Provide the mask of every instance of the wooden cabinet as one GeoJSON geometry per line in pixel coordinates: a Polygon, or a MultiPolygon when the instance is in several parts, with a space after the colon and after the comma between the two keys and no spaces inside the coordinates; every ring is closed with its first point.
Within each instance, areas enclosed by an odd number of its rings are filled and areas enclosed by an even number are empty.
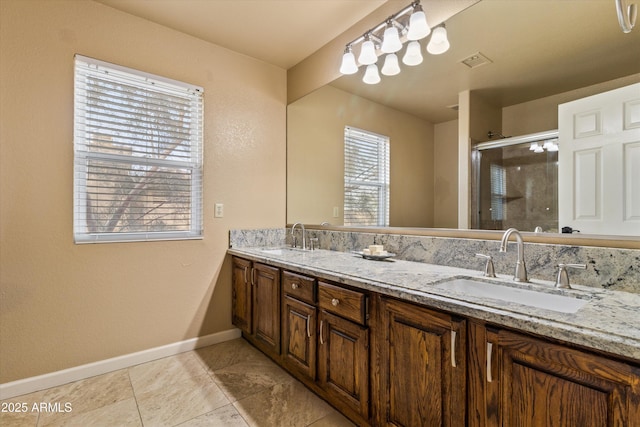
{"type": "Polygon", "coordinates": [[[368,424],[370,411],[369,392],[369,331],[366,325],[367,319],[367,298],[364,293],[337,286],[302,275],[284,271],[282,277],[282,362],[284,366],[312,389],[329,401],[346,415],[360,424],[368,424]]]}
{"type": "Polygon", "coordinates": [[[232,323],[240,329],[244,334],[252,334],[252,286],[250,277],[252,265],[251,261],[240,258],[234,257],[232,259],[232,323]]]}
{"type": "Polygon", "coordinates": [[[483,382],[472,387],[474,393],[485,398],[470,399],[470,405],[476,405],[481,418],[470,420],[469,425],[488,426],[549,426],[568,427],[572,426],[609,427],[617,426],[640,427],[640,369],[625,363],[503,329],[483,328],[475,326],[484,339],[476,340],[476,352],[484,361],[484,367],[479,364],[469,370],[478,372],[477,380],[483,382]]]}
{"type": "Polygon", "coordinates": [[[466,324],[465,320],[412,304],[382,297],[381,302],[380,348],[378,349],[380,393],[378,413],[378,424],[385,426],[465,426],[466,388],[466,324]]]}
{"type": "Polygon", "coordinates": [[[487,326],[483,321],[463,318],[409,302],[336,284],[239,258],[233,256],[233,323],[241,329],[246,338],[359,425],[391,426],[548,427],[640,427],[640,366],[506,329],[487,326]]]}
{"type": "Polygon", "coordinates": [[[283,296],[282,309],[282,351],[283,363],[290,369],[312,381],[316,380],[317,309],[315,305],[315,279],[285,271],[282,277],[282,292],[283,296]]]}
{"type": "Polygon", "coordinates": [[[271,355],[280,355],[280,269],[259,263],[255,263],[233,256],[233,271],[232,275],[233,291],[232,319],[234,325],[238,326],[243,332],[244,336],[260,349],[271,355]]]}

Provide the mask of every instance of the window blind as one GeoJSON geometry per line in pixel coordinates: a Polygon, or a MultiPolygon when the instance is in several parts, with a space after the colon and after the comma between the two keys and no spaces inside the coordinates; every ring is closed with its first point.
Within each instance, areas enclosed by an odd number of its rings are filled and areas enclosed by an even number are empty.
{"type": "Polygon", "coordinates": [[[77,243],[116,241],[133,241],[202,238],[202,181],[203,89],[198,87],[85,57],[75,55],[74,113],[74,238],[77,243]]]}
{"type": "Polygon", "coordinates": [[[350,127],[345,127],[344,160],[345,164],[344,175],[344,225],[361,226],[389,226],[389,137],[350,127]]]}
{"type": "Polygon", "coordinates": [[[506,220],[505,214],[506,180],[506,171],[503,166],[492,163],[490,166],[490,176],[491,198],[491,219],[496,221],[506,220]]]}

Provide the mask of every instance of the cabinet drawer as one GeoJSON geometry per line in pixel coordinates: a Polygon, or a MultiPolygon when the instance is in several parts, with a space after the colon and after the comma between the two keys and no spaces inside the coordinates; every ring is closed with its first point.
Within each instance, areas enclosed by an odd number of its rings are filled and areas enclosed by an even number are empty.
{"type": "Polygon", "coordinates": [[[285,271],[283,274],[283,278],[282,285],[284,294],[292,296],[300,300],[313,304],[315,303],[315,279],[305,276],[285,271]]]}
{"type": "Polygon", "coordinates": [[[327,311],[362,324],[366,323],[366,295],[363,293],[339,287],[323,282],[319,282],[318,287],[318,299],[320,308],[327,311]]]}

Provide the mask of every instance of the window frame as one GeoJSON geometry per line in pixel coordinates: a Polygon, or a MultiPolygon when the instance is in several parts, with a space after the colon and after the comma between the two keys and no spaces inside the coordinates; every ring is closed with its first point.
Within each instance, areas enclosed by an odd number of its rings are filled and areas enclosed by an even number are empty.
{"type": "Polygon", "coordinates": [[[344,191],[343,214],[343,224],[346,226],[362,226],[389,227],[390,186],[390,137],[350,126],[345,126],[344,133],[344,191]],[[347,189],[349,185],[356,185],[360,187],[367,187],[376,190],[377,196],[377,213],[376,224],[361,222],[355,222],[347,221],[347,213],[353,210],[348,203],[347,189]],[[347,168],[349,167],[349,145],[356,142],[361,146],[352,145],[352,148],[358,148],[363,149],[366,143],[373,147],[375,143],[377,152],[376,159],[377,166],[372,160],[371,167],[375,166],[377,170],[377,179],[373,180],[355,180],[349,178],[350,173],[347,168]]]}
{"type": "MultiPolygon", "coordinates": [[[[203,239],[203,228],[203,150],[204,112],[203,97],[204,91],[201,87],[76,54],[74,58],[74,151],[73,230],[75,243],[139,242],[143,241],[203,239]],[[87,99],[86,76],[99,76],[104,79],[126,78],[128,83],[135,84],[137,89],[151,89],[165,96],[172,91],[188,99],[189,109],[193,122],[188,128],[188,143],[179,145],[183,159],[176,155],[175,147],[170,153],[173,159],[156,157],[106,153],[95,150],[96,144],[91,142],[90,131],[84,128],[90,114],[82,111],[87,99]],[[174,185],[180,182],[175,175],[177,169],[188,171],[189,188],[185,194],[189,194],[188,230],[173,230],[169,231],[147,230],[104,232],[91,231],[87,219],[87,183],[89,179],[89,166],[90,162],[110,164],[112,168],[117,163],[125,164],[144,170],[164,168],[173,179],[168,182],[174,185]]],[[[135,148],[150,149],[144,142],[132,145],[132,154],[135,148]]],[[[138,128],[126,128],[127,132],[138,128]]]]}

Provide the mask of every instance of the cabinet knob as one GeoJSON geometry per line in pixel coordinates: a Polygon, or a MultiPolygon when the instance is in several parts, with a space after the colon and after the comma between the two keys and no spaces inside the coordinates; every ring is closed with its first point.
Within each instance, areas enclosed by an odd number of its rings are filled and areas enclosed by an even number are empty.
{"type": "Polygon", "coordinates": [[[292,283],[291,286],[292,290],[293,288],[294,290],[299,288],[299,284],[297,283],[292,283]]]}
{"type": "Polygon", "coordinates": [[[331,300],[331,304],[335,307],[336,305],[337,307],[340,301],[339,300],[339,299],[335,298],[331,300]]]}

